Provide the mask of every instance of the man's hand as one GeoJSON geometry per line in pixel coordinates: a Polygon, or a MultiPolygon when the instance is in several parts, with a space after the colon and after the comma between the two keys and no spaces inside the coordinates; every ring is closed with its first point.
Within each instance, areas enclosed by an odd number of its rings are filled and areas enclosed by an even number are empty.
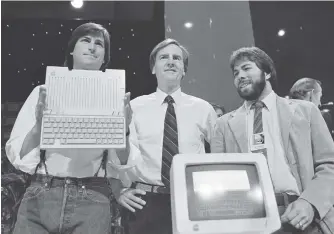
{"type": "Polygon", "coordinates": [[[134,195],[137,194],[145,195],[146,193],[146,192],[140,189],[136,189],[128,188],[121,192],[120,196],[117,200],[117,202],[132,212],[135,212],[135,209],[133,208],[142,209],[146,202],[140,198],[134,195]]]}
{"type": "Polygon", "coordinates": [[[45,111],[47,107],[46,102],[46,87],[43,85],[41,85],[39,91],[39,98],[36,107],[35,111],[36,119],[36,123],[40,125],[41,125],[42,120],[43,116],[43,112],[45,111]]]}
{"type": "Polygon", "coordinates": [[[287,209],[281,217],[281,222],[284,223],[289,223],[294,227],[297,229],[304,230],[313,221],[314,215],[314,210],[311,204],[305,200],[300,198],[301,199],[298,199],[294,202],[288,205],[287,209]]]}
{"type": "Polygon", "coordinates": [[[132,111],[130,103],[130,99],[131,93],[129,92],[125,94],[124,99],[124,109],[126,129],[127,133],[129,130],[129,126],[131,122],[132,118],[132,111]]]}

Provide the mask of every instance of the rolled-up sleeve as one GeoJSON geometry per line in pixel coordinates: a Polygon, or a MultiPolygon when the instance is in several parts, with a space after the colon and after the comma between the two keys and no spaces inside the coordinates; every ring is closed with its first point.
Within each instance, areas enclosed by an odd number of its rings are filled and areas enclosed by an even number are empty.
{"type": "Polygon", "coordinates": [[[10,137],[5,146],[6,152],[7,157],[14,167],[24,172],[32,174],[35,168],[39,161],[39,156],[40,150],[39,146],[35,148],[21,158],[20,153],[23,143],[27,135],[32,129],[36,122],[35,110],[38,99],[39,93],[39,86],[36,86],[29,96],[22,107],[17,117],[11,133],[10,137]]]}

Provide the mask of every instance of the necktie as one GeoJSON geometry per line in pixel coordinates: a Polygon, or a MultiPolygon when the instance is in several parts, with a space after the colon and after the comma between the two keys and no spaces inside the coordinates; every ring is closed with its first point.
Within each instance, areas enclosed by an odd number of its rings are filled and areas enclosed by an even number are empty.
{"type": "Polygon", "coordinates": [[[165,99],[163,103],[168,103],[168,106],[165,117],[164,126],[163,146],[162,155],[162,160],[161,177],[162,181],[166,187],[169,187],[170,183],[170,169],[172,161],[174,155],[179,153],[178,146],[178,134],[176,117],[174,107],[173,105],[174,101],[172,97],[168,95],[165,99]]]}
{"type": "MultiPolygon", "coordinates": [[[[262,101],[256,101],[251,107],[251,109],[254,109],[254,115],[253,130],[253,134],[255,134],[262,133],[263,131],[262,111],[262,110],[265,105],[262,101]]],[[[267,152],[266,148],[258,150],[252,152],[255,153],[263,153],[266,158],[267,156],[267,152]]]]}

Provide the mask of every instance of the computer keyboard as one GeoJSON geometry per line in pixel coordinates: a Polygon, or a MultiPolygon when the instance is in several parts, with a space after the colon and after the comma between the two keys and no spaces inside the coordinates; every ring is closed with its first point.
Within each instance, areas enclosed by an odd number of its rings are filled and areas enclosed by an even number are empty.
{"type": "Polygon", "coordinates": [[[43,123],[43,140],[42,144],[50,148],[74,148],[78,147],[83,148],[101,148],[101,146],[105,146],[105,148],[121,148],[124,144],[125,135],[124,130],[124,118],[120,117],[82,116],[45,116],[43,123]]]}
{"type": "Polygon", "coordinates": [[[125,70],[107,70],[105,72],[99,71],[70,70],[66,67],[49,67],[47,69],[46,79],[47,101],[47,111],[43,114],[40,149],[67,148],[125,148],[125,119],[123,107],[124,105],[123,100],[125,93],[125,70]]]}

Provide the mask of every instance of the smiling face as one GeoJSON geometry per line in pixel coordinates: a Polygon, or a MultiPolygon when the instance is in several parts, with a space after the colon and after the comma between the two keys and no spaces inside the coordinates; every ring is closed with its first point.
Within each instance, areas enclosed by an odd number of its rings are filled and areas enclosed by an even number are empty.
{"type": "Polygon", "coordinates": [[[259,98],[263,91],[266,85],[266,78],[267,74],[260,69],[258,67],[255,63],[246,59],[244,59],[235,63],[233,71],[234,79],[234,84],[240,96],[241,97],[246,100],[255,100],[259,98]]]}
{"type": "Polygon", "coordinates": [[[181,79],[185,74],[184,69],[183,54],[181,48],[174,44],[171,44],[158,51],[153,69],[152,68],[152,73],[156,75],[158,83],[158,87],[163,90],[168,86],[180,86],[181,79]]]}
{"type": "Polygon", "coordinates": [[[102,35],[87,35],[78,39],[76,43],[72,53],[73,57],[73,69],[94,70],[99,70],[104,62],[105,50],[105,48],[104,39],[102,35]]]}

